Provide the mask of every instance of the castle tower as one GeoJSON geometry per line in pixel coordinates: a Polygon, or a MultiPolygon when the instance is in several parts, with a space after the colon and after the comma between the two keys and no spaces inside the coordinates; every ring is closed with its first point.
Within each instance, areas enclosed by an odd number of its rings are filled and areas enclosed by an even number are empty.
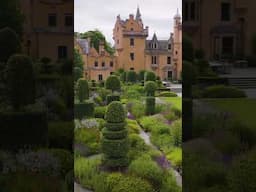
{"type": "Polygon", "coordinates": [[[177,12],[175,16],[174,17],[174,25],[173,42],[173,67],[176,72],[177,75],[176,78],[179,79],[181,78],[182,66],[182,29],[181,14],[180,16],[178,9],[177,12]]]}
{"type": "Polygon", "coordinates": [[[113,37],[115,44],[116,53],[118,56],[118,67],[127,70],[136,70],[134,71],[138,72],[141,70],[145,69],[145,58],[144,54],[145,46],[146,39],[148,35],[148,27],[144,28],[143,23],[141,18],[141,14],[139,8],[137,8],[137,12],[135,18],[133,14],[130,14],[128,19],[124,20],[121,19],[120,15],[118,15],[116,21],[115,26],[113,30],[113,37]]]}

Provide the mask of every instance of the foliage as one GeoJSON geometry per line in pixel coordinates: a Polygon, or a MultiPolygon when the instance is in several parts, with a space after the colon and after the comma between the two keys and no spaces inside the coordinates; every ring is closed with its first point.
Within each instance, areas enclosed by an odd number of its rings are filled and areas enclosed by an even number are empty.
{"type": "Polygon", "coordinates": [[[167,155],[167,159],[171,162],[174,167],[175,165],[176,170],[178,168],[181,168],[182,164],[182,149],[180,148],[175,148],[167,155]]]}
{"type": "Polygon", "coordinates": [[[12,105],[15,109],[19,109],[19,108],[28,104],[31,104],[35,102],[35,80],[32,62],[30,58],[24,55],[14,55],[8,60],[6,72],[7,79],[8,91],[12,105]]]}
{"type": "Polygon", "coordinates": [[[135,100],[133,101],[131,101],[127,103],[127,109],[135,118],[139,118],[143,116],[145,113],[145,106],[142,102],[135,100]]]}
{"type": "Polygon", "coordinates": [[[78,67],[74,67],[74,73],[73,71],[74,75],[74,80],[75,82],[79,79],[83,77],[83,70],[82,69],[78,67]]]}
{"type": "Polygon", "coordinates": [[[94,117],[97,118],[103,118],[104,120],[106,109],[106,107],[104,106],[97,106],[99,107],[95,107],[94,113],[94,117]]]}
{"type": "Polygon", "coordinates": [[[114,75],[110,75],[107,79],[105,85],[106,89],[109,89],[113,91],[111,92],[118,91],[121,89],[121,85],[120,81],[118,77],[114,75]]]}
{"type": "MultiPolygon", "coordinates": [[[[7,62],[8,59],[14,54],[15,54],[19,53],[21,48],[21,44],[20,40],[15,31],[10,28],[7,27],[0,30],[0,62],[7,62]]],[[[1,26],[1,21],[0,24],[1,26]]]]}
{"type": "Polygon", "coordinates": [[[127,119],[126,121],[127,123],[127,129],[128,129],[130,134],[134,133],[139,134],[140,130],[140,127],[136,120],[127,119]]]}
{"type": "Polygon", "coordinates": [[[112,102],[108,107],[105,115],[105,117],[106,121],[110,123],[117,123],[124,122],[126,116],[125,111],[121,103],[117,101],[112,102]]]}
{"type": "Polygon", "coordinates": [[[78,97],[80,102],[82,102],[87,99],[89,99],[89,85],[87,80],[83,79],[79,79],[78,82],[78,97]]]}
{"type": "MultiPolygon", "coordinates": [[[[192,62],[194,59],[194,50],[192,40],[188,35],[184,34],[182,40],[182,46],[183,60],[192,62]]],[[[184,77],[183,78],[184,80],[184,77]]]]}
{"type": "Polygon", "coordinates": [[[183,190],[177,185],[176,180],[174,176],[171,171],[168,171],[168,172],[165,176],[162,182],[162,185],[160,189],[160,192],[180,192],[183,190]]]}
{"type": "Polygon", "coordinates": [[[146,70],[141,70],[140,72],[139,70],[138,79],[140,81],[144,81],[144,77],[145,77],[146,70]]]}
{"type": "Polygon", "coordinates": [[[106,97],[106,101],[108,105],[109,104],[114,101],[120,101],[120,96],[116,94],[111,94],[113,95],[109,95],[106,97]]]}
{"type": "Polygon", "coordinates": [[[155,91],[157,87],[155,82],[153,81],[147,81],[145,84],[144,89],[145,91],[147,96],[153,96],[154,98],[155,94],[155,91]]]}
{"type": "Polygon", "coordinates": [[[162,91],[164,92],[160,92],[158,95],[158,97],[177,97],[177,94],[174,92],[166,91],[162,91]]]}
{"type": "Polygon", "coordinates": [[[144,155],[140,157],[132,162],[129,167],[129,170],[128,170],[130,174],[135,175],[142,178],[147,180],[151,183],[152,183],[154,188],[158,189],[161,185],[161,184],[163,177],[163,171],[157,164],[157,163],[152,160],[150,156],[146,155],[144,155]]]}
{"type": "Polygon", "coordinates": [[[170,130],[171,138],[172,136],[173,145],[177,147],[181,147],[182,141],[182,127],[181,122],[182,124],[181,120],[176,120],[178,121],[174,121],[171,126],[170,130]]]}
{"type": "Polygon", "coordinates": [[[145,78],[144,76],[145,80],[146,81],[155,81],[156,80],[156,76],[154,72],[150,71],[146,71],[148,72],[145,72],[145,78]]]}
{"type": "Polygon", "coordinates": [[[237,98],[246,97],[246,95],[243,91],[233,87],[225,86],[221,85],[217,85],[215,86],[211,86],[206,88],[203,92],[203,96],[207,98],[237,98]]]}
{"type": "Polygon", "coordinates": [[[85,103],[75,103],[74,110],[74,114],[75,118],[81,119],[87,117],[93,117],[94,113],[94,102],[88,101],[83,102],[85,103]]]}
{"type": "Polygon", "coordinates": [[[146,103],[145,114],[148,115],[153,115],[155,112],[155,97],[147,97],[146,99],[146,103]]]}
{"type": "Polygon", "coordinates": [[[137,75],[135,71],[130,70],[130,72],[129,70],[126,74],[126,81],[128,82],[135,83],[137,80],[137,75]]]}
{"type": "Polygon", "coordinates": [[[85,39],[90,38],[90,46],[93,46],[98,52],[99,50],[99,46],[100,42],[104,42],[105,49],[109,54],[113,55],[115,51],[114,48],[111,47],[110,43],[107,42],[105,37],[102,32],[96,29],[96,30],[91,31],[87,31],[87,32],[81,34],[81,38],[85,39]]]}
{"type": "Polygon", "coordinates": [[[106,101],[107,95],[110,95],[111,93],[111,91],[107,89],[103,88],[99,88],[101,89],[97,89],[99,90],[97,91],[99,95],[102,99],[104,101],[106,101]]]}

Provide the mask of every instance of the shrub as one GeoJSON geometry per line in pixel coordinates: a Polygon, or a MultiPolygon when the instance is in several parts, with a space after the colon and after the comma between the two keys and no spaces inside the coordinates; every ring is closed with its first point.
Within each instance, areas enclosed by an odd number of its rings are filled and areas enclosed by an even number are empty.
{"type": "Polygon", "coordinates": [[[78,82],[78,97],[80,102],[82,102],[87,99],[89,99],[89,86],[87,80],[83,79],[79,79],[78,82]]]}
{"type": "Polygon", "coordinates": [[[140,72],[139,70],[138,79],[140,81],[144,81],[144,79],[146,71],[145,70],[141,70],[140,72]]]}
{"type": "Polygon", "coordinates": [[[167,156],[167,158],[176,169],[177,169],[181,168],[182,164],[182,152],[181,148],[174,148],[167,156]]]}
{"type": "Polygon", "coordinates": [[[152,160],[150,156],[146,155],[145,155],[141,157],[140,157],[132,162],[129,167],[128,171],[129,173],[137,176],[147,180],[151,183],[152,183],[154,188],[158,189],[161,185],[161,184],[163,177],[163,171],[157,164],[157,163],[152,160]]]}
{"type": "Polygon", "coordinates": [[[105,118],[108,123],[119,123],[124,122],[126,116],[125,111],[121,103],[117,101],[115,101],[111,103],[107,108],[106,115],[105,113],[105,118]]]}
{"type": "Polygon", "coordinates": [[[127,105],[128,111],[129,109],[133,116],[135,116],[137,118],[138,118],[142,117],[145,113],[145,106],[142,102],[136,101],[131,101],[133,102],[128,102],[127,105]]]}
{"type": "Polygon", "coordinates": [[[107,89],[103,88],[101,88],[97,91],[100,97],[101,97],[103,101],[106,101],[107,95],[110,95],[111,93],[111,91],[107,89]]]}
{"type": "Polygon", "coordinates": [[[122,167],[126,166],[128,162],[127,155],[129,149],[129,145],[127,135],[127,131],[125,125],[125,118],[126,116],[125,111],[121,103],[116,101],[113,101],[108,107],[105,116],[106,122],[107,120],[106,126],[107,127],[103,129],[102,150],[104,155],[104,165],[110,168],[115,168],[122,167]]]}
{"type": "Polygon", "coordinates": [[[106,97],[107,103],[108,104],[109,104],[114,101],[120,101],[120,96],[118,95],[109,95],[106,97]]]}
{"type": "Polygon", "coordinates": [[[127,82],[131,82],[132,83],[136,82],[137,78],[137,75],[135,71],[128,71],[127,74],[127,82]]]}
{"type": "Polygon", "coordinates": [[[152,192],[153,190],[150,184],[146,181],[142,179],[134,177],[125,177],[119,181],[113,188],[112,192],[121,192],[119,191],[126,192],[152,192]]]}
{"type": "Polygon", "coordinates": [[[178,120],[174,122],[173,123],[171,126],[171,136],[173,141],[173,145],[179,147],[181,146],[182,140],[182,129],[181,120],[178,120]]]}
{"type": "Polygon", "coordinates": [[[180,187],[177,185],[176,180],[171,171],[168,171],[168,172],[165,176],[163,180],[162,185],[160,189],[160,192],[180,192],[182,191],[180,187]]]}
{"type": "Polygon", "coordinates": [[[164,92],[160,92],[158,96],[159,97],[177,97],[177,94],[173,92],[167,91],[162,91],[164,92]]]}
{"type": "MultiPolygon", "coordinates": [[[[74,192],[74,173],[73,169],[71,170],[66,174],[65,179],[65,183],[67,187],[68,191],[72,192],[73,190],[74,192]]],[[[73,165],[73,162],[72,163],[73,165]]]]}
{"type": "Polygon", "coordinates": [[[150,71],[149,71],[145,73],[145,81],[155,81],[156,80],[156,76],[154,72],[150,71]]]}
{"type": "Polygon", "coordinates": [[[93,102],[94,100],[95,104],[100,106],[103,105],[103,101],[101,97],[100,96],[97,96],[93,97],[93,102]]]}
{"type": "Polygon", "coordinates": [[[155,98],[153,97],[147,97],[146,100],[146,105],[145,114],[148,115],[153,115],[155,112],[155,98]]]}
{"type": "Polygon", "coordinates": [[[153,81],[147,81],[145,84],[144,88],[147,96],[155,96],[155,91],[157,87],[156,88],[156,83],[153,81]]]}
{"type": "Polygon", "coordinates": [[[5,27],[0,30],[0,61],[2,62],[6,62],[11,56],[12,55],[17,53],[20,51],[21,45],[19,38],[14,30],[10,29],[12,28],[5,27]]]}
{"type": "Polygon", "coordinates": [[[9,95],[12,106],[16,109],[18,109],[23,106],[30,104],[33,104],[35,101],[35,80],[33,67],[32,62],[30,58],[24,55],[14,55],[9,58],[6,69],[7,82],[8,90],[9,95]]]}
{"type": "Polygon", "coordinates": [[[95,107],[94,113],[94,117],[97,118],[103,118],[104,120],[106,109],[106,107],[104,106],[97,106],[99,107],[95,107]]]}
{"type": "Polygon", "coordinates": [[[81,119],[85,117],[93,117],[94,113],[94,103],[90,101],[86,101],[83,103],[76,103],[74,107],[75,107],[74,112],[75,119],[76,118],[81,119]]]}
{"type": "Polygon", "coordinates": [[[220,85],[216,85],[218,86],[211,86],[206,88],[203,93],[203,96],[207,98],[239,98],[246,97],[246,95],[243,91],[233,87],[231,87],[220,85]]]}
{"type": "Polygon", "coordinates": [[[127,120],[127,127],[129,131],[130,134],[133,133],[139,134],[140,130],[140,126],[138,124],[136,120],[127,119],[126,122],[127,120]]]}
{"type": "Polygon", "coordinates": [[[194,59],[194,51],[193,44],[191,38],[184,34],[182,40],[182,46],[183,60],[187,61],[191,61],[191,63],[194,59]]]}
{"type": "Polygon", "coordinates": [[[109,89],[113,91],[111,92],[118,91],[121,89],[121,85],[120,81],[118,77],[114,75],[112,75],[108,77],[105,84],[106,89],[109,89]]]}

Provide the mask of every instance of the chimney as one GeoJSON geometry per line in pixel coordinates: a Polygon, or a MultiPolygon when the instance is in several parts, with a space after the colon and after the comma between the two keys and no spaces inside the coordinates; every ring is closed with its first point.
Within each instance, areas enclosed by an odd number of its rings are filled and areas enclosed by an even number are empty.
{"type": "Polygon", "coordinates": [[[134,20],[134,16],[135,15],[131,14],[129,15],[129,19],[134,20]]]}

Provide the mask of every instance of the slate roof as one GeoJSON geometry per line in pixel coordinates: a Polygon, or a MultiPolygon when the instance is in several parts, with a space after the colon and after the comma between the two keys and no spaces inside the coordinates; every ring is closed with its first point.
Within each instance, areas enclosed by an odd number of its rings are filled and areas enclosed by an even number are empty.
{"type": "Polygon", "coordinates": [[[88,54],[89,52],[89,43],[87,39],[76,39],[77,42],[80,47],[81,47],[83,54],[88,54]]]}

